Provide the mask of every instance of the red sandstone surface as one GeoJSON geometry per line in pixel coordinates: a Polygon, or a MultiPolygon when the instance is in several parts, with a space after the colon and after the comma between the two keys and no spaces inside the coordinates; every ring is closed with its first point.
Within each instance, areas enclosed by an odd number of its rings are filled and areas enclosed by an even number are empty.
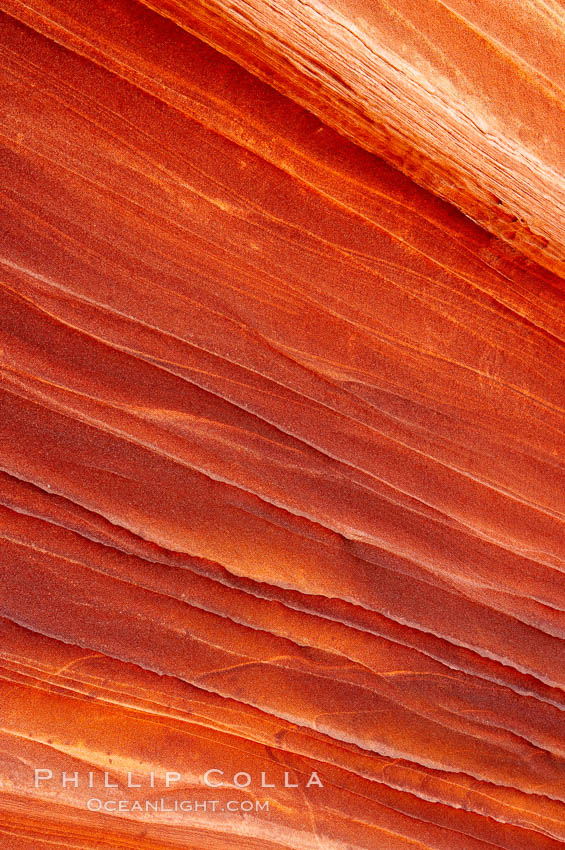
{"type": "MultiPolygon", "coordinates": [[[[142,0],[147,5],[201,37],[313,111],[319,118],[385,159],[425,187],[458,206],[466,214],[547,267],[563,275],[565,268],[565,7],[553,0],[300,0],[142,0]]],[[[43,5],[32,0],[31,9],[43,5]]]]}
{"type": "MultiPolygon", "coordinates": [[[[561,6],[531,2],[504,28],[505,5],[454,3],[424,12],[385,5],[162,3],[0,0],[1,18],[0,291],[0,846],[16,850],[49,847],[233,850],[549,850],[565,844],[565,674],[563,278],[559,277],[562,188],[558,83],[563,74],[561,6]],[[396,112],[390,135],[364,134],[351,116],[380,79],[350,30],[342,31],[334,16],[345,16],[426,77],[430,98],[414,93],[414,112],[396,112]],[[217,800],[216,810],[92,811],[88,800],[217,800]],[[427,145],[419,110],[433,113],[436,149],[427,145]],[[527,211],[514,228],[492,197],[494,176],[503,209],[527,211]],[[202,778],[208,769],[222,769],[225,786],[208,788],[202,778]],[[375,155],[375,150],[436,191],[438,198],[375,155]],[[399,162],[395,132],[409,132],[406,157],[399,162]],[[340,83],[330,74],[336,57],[347,65],[340,83]],[[488,79],[482,78],[483,51],[494,51],[488,79]],[[315,56],[325,57],[318,86],[311,72],[315,56]],[[437,127],[457,137],[449,152],[437,127]],[[320,19],[315,45],[305,24],[320,19]],[[483,230],[444,199],[487,224],[483,230]],[[237,773],[250,774],[250,785],[238,788],[237,773]],[[494,83],[488,104],[478,94],[494,83]],[[35,783],[35,768],[53,773],[35,783]],[[163,791],[167,773],[180,777],[163,791]],[[530,152],[541,167],[529,173],[530,152]]],[[[394,94],[406,105],[409,83],[394,94]]]]}

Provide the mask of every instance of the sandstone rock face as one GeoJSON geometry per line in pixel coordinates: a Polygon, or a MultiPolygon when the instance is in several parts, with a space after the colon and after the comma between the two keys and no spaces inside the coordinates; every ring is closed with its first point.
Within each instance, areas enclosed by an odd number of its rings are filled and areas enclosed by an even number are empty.
{"type": "Polygon", "coordinates": [[[2,87],[0,295],[1,437],[0,506],[0,829],[5,847],[359,850],[549,850],[565,843],[563,444],[563,281],[561,277],[559,142],[560,7],[530,2],[503,28],[504,5],[452,3],[425,14],[406,4],[384,5],[164,3],[154,8],[124,0],[89,3],[2,0],[2,87]],[[375,93],[377,32],[388,57],[401,57],[382,106],[375,93]],[[398,109],[383,133],[359,120],[362,109],[398,109]],[[507,240],[513,231],[523,255],[440,199],[446,196],[507,240]],[[376,150],[437,191],[439,198],[373,154],[376,150]],[[524,224],[510,227],[507,212],[524,203],[524,224]],[[407,68],[418,69],[424,92],[414,90],[407,68]]]}
{"type": "Polygon", "coordinates": [[[565,12],[561,3],[542,0],[450,0],[441,3],[431,0],[297,0],[144,0],[147,5],[178,22],[312,110],[318,117],[411,176],[417,182],[458,206],[463,212],[534,259],[561,274],[565,273],[565,12]]]}

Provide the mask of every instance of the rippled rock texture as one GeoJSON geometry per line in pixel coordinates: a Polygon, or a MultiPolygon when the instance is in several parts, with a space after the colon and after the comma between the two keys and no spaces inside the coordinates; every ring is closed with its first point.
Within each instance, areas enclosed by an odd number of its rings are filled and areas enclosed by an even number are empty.
{"type": "Polygon", "coordinates": [[[142,0],[149,6],[201,37],[313,111],[318,117],[385,159],[539,262],[563,275],[565,263],[565,7],[557,0],[334,0],[142,0]]]}
{"type": "MultiPolygon", "coordinates": [[[[492,231],[508,237],[506,214],[489,204],[492,174],[509,206],[527,189],[530,218],[516,237],[525,257],[212,47],[210,41],[283,89],[354,139],[396,161],[397,143],[370,145],[350,121],[361,94],[357,85],[335,97],[327,72],[338,55],[359,82],[366,56],[349,32],[343,54],[332,41],[342,32],[325,5],[266,4],[93,2],[2,0],[1,250],[0,699],[0,843],[7,848],[104,847],[271,850],[549,850],[565,844],[565,693],[563,529],[563,280],[557,275],[562,175],[539,207],[556,148],[551,109],[559,111],[559,8],[532,2],[521,7],[514,26],[503,31],[483,0],[462,43],[443,25],[447,7],[403,19],[396,32],[383,20],[379,36],[408,62],[430,49],[430,103],[420,94],[413,105],[445,118],[459,145],[446,172],[422,142],[417,112],[397,115],[411,130],[409,162],[421,156],[423,180],[467,210],[471,199],[492,231]],[[497,139],[464,133],[487,114],[473,95],[486,67],[497,84],[490,107],[516,146],[505,160],[497,139]],[[322,22],[305,70],[284,52],[301,46],[280,24],[278,48],[256,27],[256,13],[273,33],[278,20],[297,32],[314,12],[322,22]],[[440,64],[459,86],[439,95],[435,88],[440,64]],[[534,138],[541,171],[528,177],[528,145],[534,138]],[[317,87],[310,71],[315,53],[328,62],[317,87]],[[470,175],[464,199],[448,192],[464,172],[470,175]],[[528,238],[547,233],[539,266],[528,238]],[[165,799],[159,810],[139,811],[131,802],[165,799]],[[499,74],[483,56],[496,40],[499,74]],[[491,33],[475,46],[483,16],[491,33]],[[177,801],[192,801],[192,811],[173,810],[177,801]]],[[[365,9],[333,9],[366,24],[365,9]]],[[[370,8],[372,27],[380,20],[380,2],[370,8]]],[[[463,9],[448,18],[462,27],[463,9]]]]}

